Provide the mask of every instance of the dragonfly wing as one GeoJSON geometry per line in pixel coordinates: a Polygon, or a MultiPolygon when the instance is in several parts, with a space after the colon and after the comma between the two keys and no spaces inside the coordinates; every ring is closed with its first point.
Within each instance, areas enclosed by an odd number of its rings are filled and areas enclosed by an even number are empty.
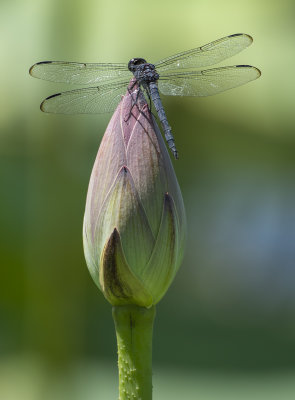
{"type": "Polygon", "coordinates": [[[123,64],[111,64],[103,63],[99,64],[91,63],[81,63],[57,61],[44,61],[33,65],[30,69],[29,72],[32,76],[44,80],[62,83],[77,84],[97,84],[103,81],[125,77],[127,80],[130,73],[127,68],[127,65],[123,64]]]}
{"type": "Polygon", "coordinates": [[[127,88],[128,84],[128,80],[123,82],[93,87],[80,89],[58,93],[48,97],[42,102],[40,107],[42,111],[49,113],[74,114],[89,114],[110,112],[116,107],[120,100],[122,95],[127,88]]]}
{"type": "Polygon", "coordinates": [[[170,70],[175,70],[193,68],[198,68],[216,64],[238,53],[250,45],[253,41],[252,37],[246,34],[235,34],[217,40],[198,48],[197,48],[180,53],[164,59],[154,65],[161,76],[161,71],[170,70]]]}
{"type": "Polygon", "coordinates": [[[247,65],[239,65],[235,66],[232,66],[210,69],[202,71],[177,73],[168,74],[161,76],[158,85],[160,92],[165,95],[182,96],[199,96],[197,97],[213,95],[224,91],[244,84],[250,81],[257,79],[261,74],[260,70],[254,67],[247,65]]]}

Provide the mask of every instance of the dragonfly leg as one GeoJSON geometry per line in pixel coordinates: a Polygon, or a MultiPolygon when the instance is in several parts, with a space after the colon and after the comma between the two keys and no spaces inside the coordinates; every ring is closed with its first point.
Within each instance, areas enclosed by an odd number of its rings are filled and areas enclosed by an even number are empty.
{"type": "MultiPolygon", "coordinates": [[[[150,118],[151,110],[151,102],[152,100],[149,93],[148,89],[144,87],[145,91],[146,92],[150,102],[150,108],[147,104],[148,114],[144,109],[140,109],[138,106],[138,104],[139,96],[143,94],[142,93],[140,89],[140,87],[136,94],[136,98],[133,103],[130,109],[130,111],[127,118],[126,117],[125,122],[127,122],[130,118],[132,115],[135,119],[136,118],[133,114],[132,111],[134,106],[136,106],[137,107],[139,112],[147,119],[149,123],[153,123],[152,122],[150,118]]],[[[133,94],[132,90],[137,83],[136,81],[130,89],[128,87],[128,91],[131,96],[131,97],[133,101],[133,94]]]]}
{"type": "Polygon", "coordinates": [[[149,100],[150,105],[149,103],[149,109],[151,112],[152,108],[152,101],[149,90],[145,87],[144,90],[145,88],[145,93],[146,93],[149,100]]]}
{"type": "MultiPolygon", "coordinates": [[[[130,118],[132,114],[133,107],[136,106],[137,106],[137,104],[139,96],[140,90],[138,90],[136,94],[136,98],[133,102],[132,107],[131,105],[130,111],[128,116],[125,120],[126,123],[130,118]]],[[[137,83],[136,81],[135,81],[130,89],[129,87],[128,90],[128,91],[130,95],[132,100],[133,100],[133,93],[132,91],[134,87],[137,83]]]]}

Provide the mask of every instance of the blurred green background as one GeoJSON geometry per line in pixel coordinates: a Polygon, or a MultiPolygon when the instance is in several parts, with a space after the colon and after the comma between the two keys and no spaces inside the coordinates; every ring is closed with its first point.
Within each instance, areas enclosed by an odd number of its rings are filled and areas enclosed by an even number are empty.
{"type": "Polygon", "coordinates": [[[208,98],[165,98],[164,102],[180,155],[180,160],[174,163],[186,206],[189,226],[188,244],[185,261],[168,293],[158,306],[154,335],[154,398],[159,400],[190,399],[286,400],[295,398],[295,208],[295,187],[294,76],[295,46],[294,1],[214,0],[187,1],[27,0],[2,0],[0,6],[1,61],[0,66],[1,198],[0,361],[0,398],[4,400],[117,399],[116,344],[110,306],[91,280],[84,260],[81,235],[85,200],[92,164],[110,116],[75,116],[45,115],[38,110],[41,100],[49,95],[68,88],[64,85],[45,82],[31,78],[27,71],[34,62],[46,60],[62,60],[86,62],[126,62],[137,55],[152,62],[180,51],[196,47],[230,34],[244,32],[254,36],[254,44],[222,65],[250,64],[262,69],[262,78],[245,86],[208,98]]]}

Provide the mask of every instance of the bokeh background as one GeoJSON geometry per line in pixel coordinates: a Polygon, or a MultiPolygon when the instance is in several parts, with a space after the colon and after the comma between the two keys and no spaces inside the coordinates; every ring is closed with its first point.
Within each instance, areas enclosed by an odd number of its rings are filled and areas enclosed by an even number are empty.
{"type": "Polygon", "coordinates": [[[254,36],[254,44],[222,65],[251,64],[262,69],[262,77],[252,83],[216,96],[207,98],[165,98],[164,102],[180,155],[180,160],[174,163],[186,206],[189,226],[186,258],[171,288],[158,306],[154,335],[154,396],[156,400],[192,399],[287,400],[295,398],[295,186],[294,77],[295,47],[294,0],[253,0],[146,1],[74,0],[0,0],[1,60],[0,64],[1,190],[0,367],[0,398],[4,400],[117,399],[116,344],[110,306],[92,282],[84,261],[81,236],[84,207],[89,177],[98,147],[110,116],[75,116],[45,115],[39,111],[41,99],[68,87],[33,79],[27,71],[33,63],[44,60],[62,60],[86,62],[126,62],[135,55],[154,61],[180,51],[199,46],[229,34],[244,32],[254,36]]]}

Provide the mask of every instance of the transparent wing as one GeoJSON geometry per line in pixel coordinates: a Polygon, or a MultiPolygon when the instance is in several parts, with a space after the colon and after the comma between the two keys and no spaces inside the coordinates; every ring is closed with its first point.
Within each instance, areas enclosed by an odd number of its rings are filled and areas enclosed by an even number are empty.
{"type": "Polygon", "coordinates": [[[253,41],[252,37],[246,34],[234,34],[212,42],[201,47],[186,51],[164,59],[155,64],[156,68],[160,75],[162,71],[170,69],[175,70],[193,68],[197,68],[216,64],[238,53],[250,45],[253,41]]]}
{"type": "Polygon", "coordinates": [[[122,82],[118,82],[111,84],[94,87],[80,89],[58,93],[48,97],[42,102],[40,107],[42,111],[49,113],[74,114],[84,114],[103,113],[112,111],[116,107],[120,100],[122,95],[127,88],[129,81],[122,82]]]}
{"type": "Polygon", "coordinates": [[[239,65],[235,66],[232,66],[210,69],[202,71],[175,73],[168,73],[161,76],[158,85],[160,92],[165,95],[182,96],[199,96],[197,97],[213,95],[224,91],[244,84],[250,81],[257,79],[261,74],[260,70],[252,66],[246,65],[239,65]]]}
{"type": "Polygon", "coordinates": [[[30,69],[29,72],[32,76],[44,80],[62,83],[77,84],[95,84],[103,81],[125,77],[127,80],[131,73],[125,64],[111,64],[103,63],[99,64],[91,63],[86,64],[84,63],[67,62],[59,61],[44,61],[33,65],[30,69]]]}

